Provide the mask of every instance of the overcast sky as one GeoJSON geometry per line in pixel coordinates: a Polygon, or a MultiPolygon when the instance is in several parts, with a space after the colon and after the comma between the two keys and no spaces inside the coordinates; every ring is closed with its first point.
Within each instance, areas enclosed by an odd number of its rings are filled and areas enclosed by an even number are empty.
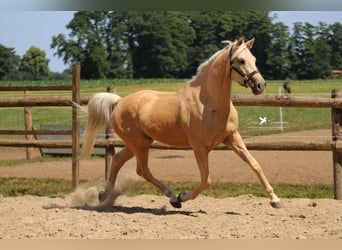
{"type": "MultiPolygon", "coordinates": [[[[63,64],[63,60],[53,55],[56,51],[50,48],[52,37],[61,33],[66,35],[70,33],[65,27],[73,17],[74,12],[70,11],[0,11],[0,44],[1,44],[7,47],[14,48],[17,55],[21,56],[32,46],[38,47],[46,52],[47,57],[50,61],[49,66],[50,70],[56,72],[62,72],[67,66],[63,64]]],[[[314,25],[321,21],[330,24],[337,22],[342,23],[342,11],[278,11],[271,14],[277,14],[277,18],[276,20],[284,23],[291,28],[293,23],[297,21],[308,22],[314,25]]]]}

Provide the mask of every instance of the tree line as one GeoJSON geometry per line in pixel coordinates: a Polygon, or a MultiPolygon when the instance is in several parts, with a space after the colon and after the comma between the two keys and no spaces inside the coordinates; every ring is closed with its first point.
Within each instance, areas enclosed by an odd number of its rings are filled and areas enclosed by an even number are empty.
{"type": "MultiPolygon", "coordinates": [[[[221,41],[226,39],[233,41],[241,37],[248,39],[255,37],[255,43],[252,50],[257,59],[257,66],[266,79],[324,79],[331,76],[332,69],[342,69],[342,27],[341,23],[328,24],[320,23],[316,26],[309,23],[296,22],[290,33],[290,28],[266,11],[208,11],[204,12],[194,11],[94,11],[90,12],[80,11],[75,13],[73,18],[67,25],[69,35],[59,34],[52,37],[51,48],[56,50],[55,55],[62,59],[66,64],[81,63],[81,78],[86,79],[138,78],[188,78],[195,74],[198,65],[224,46],[221,41]]],[[[9,68],[14,72],[19,70],[25,74],[34,74],[32,65],[24,66],[24,57],[19,64],[12,50],[0,45],[0,79],[5,78],[9,68]],[[4,61],[11,65],[4,67],[4,61]]],[[[39,76],[49,73],[36,66],[35,71],[43,72],[39,76]]],[[[48,62],[42,60],[41,63],[47,66],[48,62]]]]}
{"type": "Polygon", "coordinates": [[[51,72],[48,66],[49,61],[46,57],[46,52],[34,46],[31,46],[22,57],[15,54],[15,49],[6,47],[0,43],[0,80],[15,81],[24,81],[47,80],[63,80],[71,78],[71,70],[67,69],[62,73],[55,72],[51,72]]]}

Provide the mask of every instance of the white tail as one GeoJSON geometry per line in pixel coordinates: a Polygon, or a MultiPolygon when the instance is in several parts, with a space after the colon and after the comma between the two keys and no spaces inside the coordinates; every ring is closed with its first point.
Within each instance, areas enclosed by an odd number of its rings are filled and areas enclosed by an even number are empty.
{"type": "Polygon", "coordinates": [[[95,141],[97,132],[101,129],[110,126],[110,117],[115,105],[121,98],[121,97],[117,95],[112,93],[108,93],[104,92],[105,93],[98,93],[93,96],[89,101],[88,106],[88,118],[86,127],[84,133],[84,143],[82,149],[82,155],[85,157],[89,157],[91,153],[94,146],[95,141]]]}

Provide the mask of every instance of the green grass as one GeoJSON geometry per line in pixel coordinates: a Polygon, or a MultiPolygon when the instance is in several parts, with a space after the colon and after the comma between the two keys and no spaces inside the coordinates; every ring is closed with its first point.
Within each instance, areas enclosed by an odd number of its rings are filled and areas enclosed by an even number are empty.
{"type": "Polygon", "coordinates": [[[70,181],[55,179],[50,179],[44,178],[46,179],[36,178],[24,178],[4,177],[0,177],[0,195],[7,197],[13,197],[25,195],[44,196],[60,196],[72,192],[71,182],[70,181]]]}
{"type": "MultiPolygon", "coordinates": [[[[29,160],[23,159],[16,159],[4,160],[0,160],[0,167],[3,166],[15,166],[23,164],[35,163],[42,162],[52,162],[69,160],[72,158],[70,157],[64,157],[66,156],[60,157],[56,157],[45,155],[47,156],[37,157],[33,158],[29,160]]],[[[94,158],[96,157],[94,156],[93,156],[94,158]]]]}
{"type": "MultiPolygon", "coordinates": [[[[239,132],[244,136],[255,136],[259,135],[280,133],[279,123],[280,119],[280,112],[278,107],[237,107],[239,118],[239,132]],[[267,117],[267,124],[264,126],[259,126],[259,117],[267,117]]],[[[327,108],[282,108],[284,127],[284,132],[289,132],[316,129],[327,129],[331,128],[331,110],[327,108]]]]}
{"type": "MultiPolygon", "coordinates": [[[[24,195],[45,196],[62,196],[72,192],[71,182],[67,180],[40,178],[26,178],[0,177],[0,195],[7,197],[15,197],[24,195]]],[[[333,185],[327,184],[301,185],[277,184],[273,186],[278,196],[282,198],[308,198],[312,199],[317,198],[333,198],[333,185]]],[[[236,197],[242,195],[246,195],[250,194],[259,197],[267,197],[259,184],[235,183],[213,183],[209,189],[202,193],[203,195],[221,198],[228,197],[236,197]]],[[[159,190],[150,184],[145,182],[138,182],[135,186],[129,189],[125,194],[129,196],[134,196],[144,194],[162,195],[159,190]]],[[[174,191],[176,193],[193,189],[198,185],[198,183],[192,182],[166,182],[166,185],[170,186],[174,191]]],[[[87,183],[84,180],[81,184],[82,185],[88,186],[97,183],[94,181],[87,183]]]]}
{"type": "MultiPolygon", "coordinates": [[[[39,129],[39,124],[72,124],[71,115],[71,108],[65,107],[53,108],[55,107],[45,107],[43,108],[37,107],[32,109],[32,121],[35,129],[39,129]]],[[[0,129],[24,129],[24,108],[0,108],[0,117],[3,117],[0,121],[0,129]]]]}
{"type": "MultiPolygon", "coordinates": [[[[278,196],[285,198],[333,198],[333,185],[327,184],[299,185],[289,184],[274,184],[273,187],[278,196]]],[[[242,195],[246,195],[250,194],[259,197],[267,197],[260,184],[254,183],[220,183],[212,183],[211,187],[207,190],[202,193],[203,195],[221,198],[228,197],[236,197],[242,195]]],[[[131,189],[126,193],[128,196],[132,196],[142,194],[150,194],[161,195],[161,193],[154,187],[150,184],[145,182],[139,182],[135,187],[131,189]]],[[[183,191],[188,191],[193,189],[199,185],[199,183],[193,182],[166,182],[165,184],[169,186],[173,189],[175,193],[179,193],[183,191]]]]}

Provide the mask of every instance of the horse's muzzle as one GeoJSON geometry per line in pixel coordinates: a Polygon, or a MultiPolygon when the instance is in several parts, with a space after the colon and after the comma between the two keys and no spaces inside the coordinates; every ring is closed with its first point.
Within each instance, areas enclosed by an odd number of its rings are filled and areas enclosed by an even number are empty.
{"type": "Polygon", "coordinates": [[[255,78],[257,77],[253,77],[250,81],[250,86],[254,95],[258,95],[263,93],[267,85],[265,80],[261,77],[255,78]]]}

